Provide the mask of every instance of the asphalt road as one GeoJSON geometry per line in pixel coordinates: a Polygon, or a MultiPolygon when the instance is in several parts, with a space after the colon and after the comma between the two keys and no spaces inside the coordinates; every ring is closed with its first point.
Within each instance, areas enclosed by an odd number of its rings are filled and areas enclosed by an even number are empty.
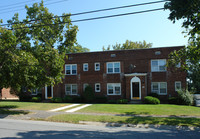
{"type": "Polygon", "coordinates": [[[35,121],[15,120],[7,119],[0,119],[0,138],[2,139],[21,138],[29,138],[27,139],[36,138],[40,138],[44,139],[46,138],[50,139],[53,138],[60,139],[64,138],[71,139],[91,139],[89,138],[96,139],[122,139],[120,138],[127,139],[138,139],[136,138],[143,139],[174,139],[172,138],[181,139],[200,139],[200,131],[198,130],[190,131],[192,130],[180,129],[182,130],[169,127],[163,128],[144,128],[122,127],[111,127],[91,125],[70,124],[66,123],[57,123],[53,122],[35,121]]]}

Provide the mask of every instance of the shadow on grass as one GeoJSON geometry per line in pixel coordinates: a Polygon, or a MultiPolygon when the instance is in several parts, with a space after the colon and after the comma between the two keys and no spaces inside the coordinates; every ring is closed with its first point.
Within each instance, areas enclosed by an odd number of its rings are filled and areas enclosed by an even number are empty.
{"type": "Polygon", "coordinates": [[[12,110],[19,107],[15,105],[1,105],[0,108],[0,118],[4,118],[10,115],[17,115],[24,114],[28,114],[28,112],[27,111],[19,110],[12,110]]]}
{"type": "Polygon", "coordinates": [[[124,123],[123,122],[131,124],[143,124],[160,125],[170,125],[177,126],[175,125],[184,126],[191,126],[200,127],[200,119],[198,118],[188,118],[172,117],[153,117],[150,116],[146,117],[131,117],[127,119],[124,121],[120,121],[120,123],[124,123]]]}

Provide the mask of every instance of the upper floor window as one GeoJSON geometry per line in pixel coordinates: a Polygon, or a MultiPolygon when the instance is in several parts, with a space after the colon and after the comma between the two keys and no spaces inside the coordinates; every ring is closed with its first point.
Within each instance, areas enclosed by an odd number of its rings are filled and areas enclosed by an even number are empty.
{"type": "Polygon", "coordinates": [[[65,67],[65,74],[68,75],[76,75],[77,73],[77,64],[66,64],[65,67]]]}
{"type": "Polygon", "coordinates": [[[166,71],[166,59],[162,59],[158,60],[151,60],[151,71],[153,72],[166,71]]]}
{"type": "Polygon", "coordinates": [[[154,94],[155,93],[162,95],[166,95],[167,93],[167,83],[165,82],[152,82],[151,90],[154,94]]]}
{"type": "Polygon", "coordinates": [[[95,63],[95,71],[100,71],[100,63],[95,63]]]}
{"type": "Polygon", "coordinates": [[[84,63],[83,66],[83,71],[88,71],[88,63],[84,63]]]}
{"type": "Polygon", "coordinates": [[[107,62],[107,73],[120,73],[120,62],[107,62]]]}
{"type": "Polygon", "coordinates": [[[181,81],[176,81],[175,84],[175,91],[177,91],[181,89],[181,81]]]}
{"type": "Polygon", "coordinates": [[[66,84],[65,87],[66,95],[77,95],[77,91],[78,93],[77,88],[77,84],[66,84]]]}
{"type": "Polygon", "coordinates": [[[108,83],[107,86],[107,94],[110,95],[121,95],[121,84],[119,83],[108,83]]]}

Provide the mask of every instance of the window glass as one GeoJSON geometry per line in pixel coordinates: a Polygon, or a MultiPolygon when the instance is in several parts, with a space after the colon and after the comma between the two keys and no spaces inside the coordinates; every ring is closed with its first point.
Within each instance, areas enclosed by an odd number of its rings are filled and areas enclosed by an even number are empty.
{"type": "Polygon", "coordinates": [[[97,83],[95,85],[95,92],[100,92],[100,85],[101,84],[97,83]]]}
{"type": "Polygon", "coordinates": [[[181,82],[179,81],[177,82],[175,82],[175,91],[177,91],[181,89],[181,82]]]}
{"type": "Polygon", "coordinates": [[[112,85],[108,85],[108,94],[113,94],[113,86],[112,85]]]}
{"type": "Polygon", "coordinates": [[[115,86],[115,94],[120,94],[120,86],[115,86]]]}
{"type": "Polygon", "coordinates": [[[77,85],[72,85],[72,94],[76,94],[77,92],[77,85]]]}
{"type": "Polygon", "coordinates": [[[76,74],[77,72],[76,73],[77,70],[77,66],[76,65],[72,65],[72,74],[76,74]]]}
{"type": "Polygon", "coordinates": [[[152,60],[151,63],[151,69],[153,72],[160,71],[166,71],[166,60],[164,59],[162,60],[152,60]]]}
{"type": "Polygon", "coordinates": [[[107,64],[107,73],[120,73],[120,62],[110,62],[108,63],[107,64]]]}
{"type": "Polygon", "coordinates": [[[100,63],[95,63],[95,71],[99,71],[100,69],[100,63]]]}
{"type": "Polygon", "coordinates": [[[83,71],[88,71],[88,64],[86,63],[84,64],[83,65],[83,71]]]}

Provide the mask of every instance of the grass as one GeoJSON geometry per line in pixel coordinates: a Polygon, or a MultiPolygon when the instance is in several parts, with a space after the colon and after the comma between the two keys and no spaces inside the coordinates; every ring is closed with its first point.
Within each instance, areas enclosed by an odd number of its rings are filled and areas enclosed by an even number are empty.
{"type": "Polygon", "coordinates": [[[107,113],[116,114],[135,115],[165,115],[186,116],[200,116],[200,109],[199,107],[191,106],[172,105],[166,104],[155,105],[137,104],[115,104],[94,104],[94,105],[87,107],[78,111],[78,112],[93,113],[107,113]]]}
{"type": "Polygon", "coordinates": [[[30,102],[26,102],[10,101],[1,101],[0,104],[0,108],[7,107],[12,107],[14,109],[30,110],[49,110],[54,109],[60,107],[62,107],[70,104],[66,103],[40,103],[30,102]]]}
{"type": "Polygon", "coordinates": [[[172,125],[185,126],[189,126],[200,127],[200,119],[196,118],[185,118],[169,117],[165,118],[151,117],[137,117],[119,116],[112,116],[88,115],[69,114],[62,114],[64,115],[59,115],[50,117],[44,120],[48,121],[61,122],[75,123],[79,123],[79,121],[84,121],[103,122],[116,123],[135,124],[144,124],[161,125],[172,125]]]}

